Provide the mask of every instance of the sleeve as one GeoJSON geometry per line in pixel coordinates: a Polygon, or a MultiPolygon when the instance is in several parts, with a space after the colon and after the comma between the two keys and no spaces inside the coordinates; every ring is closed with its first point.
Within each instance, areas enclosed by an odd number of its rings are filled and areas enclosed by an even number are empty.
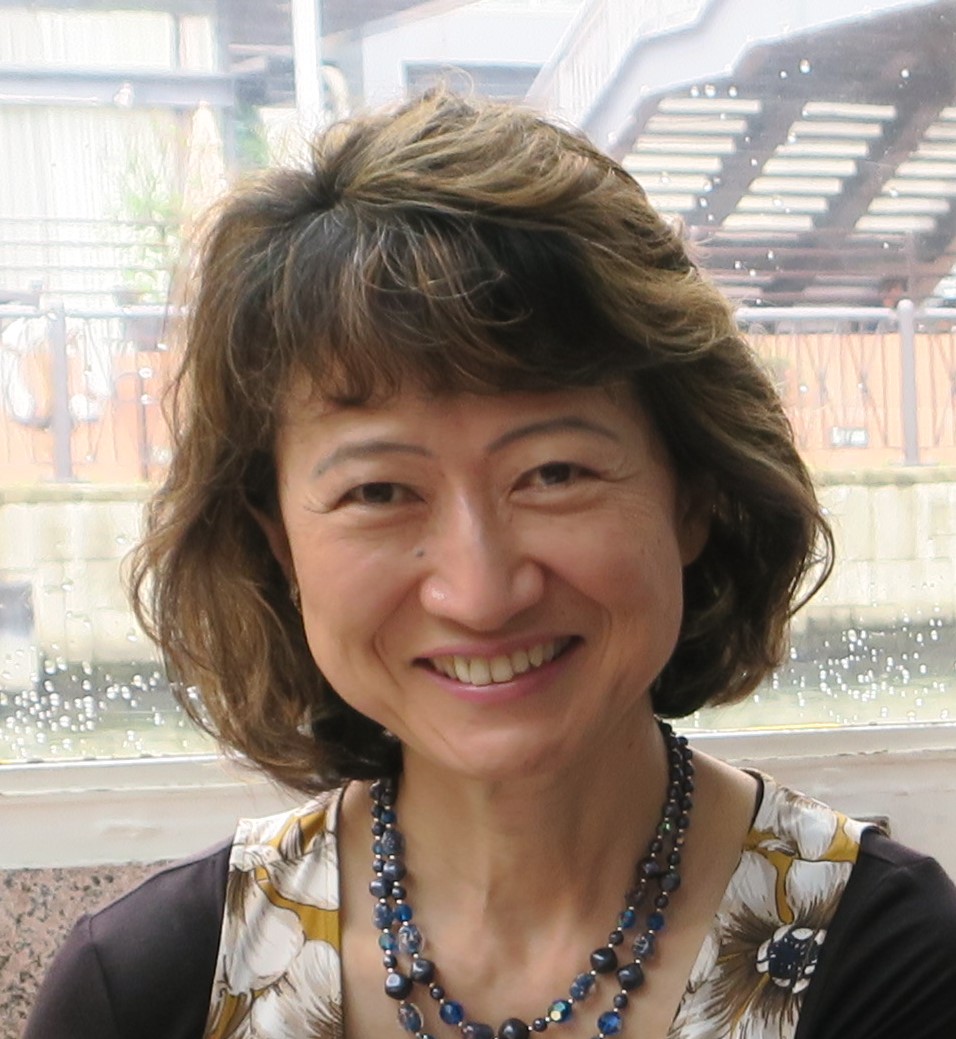
{"type": "Polygon", "coordinates": [[[873,830],[864,835],[861,853],[828,934],[800,1018],[796,1039],[954,1039],[956,1035],[956,888],[935,860],[915,853],[873,830]]]}
{"type": "Polygon", "coordinates": [[[227,842],[199,856],[168,867],[101,911],[81,918],[57,954],[34,1002],[23,1039],[202,1039],[214,976],[223,912],[230,848],[227,842]]]}

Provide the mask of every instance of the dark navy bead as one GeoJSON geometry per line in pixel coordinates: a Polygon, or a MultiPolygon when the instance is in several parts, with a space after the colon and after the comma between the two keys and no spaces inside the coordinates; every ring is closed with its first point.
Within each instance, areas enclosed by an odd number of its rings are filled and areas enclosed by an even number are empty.
{"type": "Polygon", "coordinates": [[[623,991],[631,991],[641,986],[645,979],[643,968],[639,962],[632,962],[621,967],[617,972],[617,979],[623,991]]]}
{"type": "Polygon", "coordinates": [[[681,860],[681,852],[675,849],[669,853],[667,861],[670,866],[676,866],[680,864],[681,860]]]}
{"type": "Polygon", "coordinates": [[[391,896],[397,900],[404,900],[407,896],[407,891],[404,885],[398,883],[394,883],[391,892],[391,896]]]}
{"type": "Polygon", "coordinates": [[[391,952],[386,952],[382,959],[383,965],[388,969],[392,969],[396,967],[398,963],[397,957],[391,952]]]}
{"type": "Polygon", "coordinates": [[[437,984],[430,985],[429,992],[430,996],[437,1001],[443,1000],[445,996],[445,990],[441,985],[437,984]]]}
{"type": "Polygon", "coordinates": [[[616,1011],[608,1011],[601,1015],[598,1019],[597,1025],[600,1032],[604,1035],[614,1035],[620,1032],[622,1025],[622,1018],[620,1013],[616,1011]]]}
{"type": "Polygon", "coordinates": [[[569,993],[572,998],[579,1001],[584,999],[592,990],[594,983],[594,977],[589,973],[581,973],[573,980],[569,989],[569,993]]]}
{"type": "Polygon", "coordinates": [[[547,1030],[549,1022],[545,1018],[540,1017],[533,1019],[531,1027],[533,1031],[537,1033],[542,1033],[547,1030]]]}
{"type": "Polygon", "coordinates": [[[621,945],[624,939],[624,934],[620,929],[616,929],[609,934],[608,939],[608,945],[621,945]]]}
{"type": "Polygon", "coordinates": [[[380,899],[388,897],[391,892],[392,885],[384,880],[380,877],[375,877],[369,884],[369,891],[375,898],[380,899]]]}
{"type": "Polygon", "coordinates": [[[499,1026],[498,1033],[498,1039],[528,1039],[530,1032],[529,1026],[522,1020],[515,1018],[509,1018],[499,1026]]]}
{"type": "Polygon", "coordinates": [[[381,949],[388,951],[394,951],[397,947],[397,943],[394,937],[391,933],[384,933],[379,936],[378,942],[381,949]]]}
{"type": "Polygon", "coordinates": [[[613,1007],[618,1010],[623,1010],[629,1005],[629,998],[626,992],[622,992],[615,995],[612,1001],[613,1007]]]}
{"type": "Polygon", "coordinates": [[[396,971],[391,971],[386,975],[385,984],[385,991],[388,996],[397,1000],[403,1000],[411,993],[413,985],[410,978],[396,971]]]}
{"type": "Polygon", "coordinates": [[[372,824],[371,831],[374,837],[380,837],[384,834],[385,830],[385,826],[379,821],[377,821],[372,824]]]}
{"type": "Polygon", "coordinates": [[[382,856],[384,853],[381,838],[373,842],[372,849],[375,856],[382,856]]]}
{"type": "Polygon", "coordinates": [[[644,876],[648,878],[654,878],[660,875],[662,871],[661,865],[654,859],[645,859],[641,866],[641,870],[644,876]]]}
{"type": "Polygon", "coordinates": [[[659,912],[656,912],[649,915],[647,921],[647,927],[649,932],[658,932],[664,929],[665,921],[663,914],[659,912]]]}
{"type": "Polygon", "coordinates": [[[451,1025],[459,1025],[464,1019],[464,1009],[462,1005],[456,1001],[452,1000],[447,1000],[442,1003],[439,1009],[439,1016],[444,1023],[451,1025]]]}
{"type": "Polygon", "coordinates": [[[392,824],[396,821],[396,815],[394,811],[390,809],[383,809],[380,818],[383,823],[392,824]]]}
{"type": "Polygon", "coordinates": [[[416,1033],[420,1030],[423,1024],[422,1016],[417,1007],[409,1003],[404,1003],[399,1007],[398,1014],[399,1022],[403,1029],[409,1032],[416,1033]]]}
{"type": "Polygon", "coordinates": [[[602,947],[593,951],[590,957],[591,967],[598,973],[608,973],[616,969],[618,965],[617,956],[613,949],[602,947]]]}
{"type": "Polygon", "coordinates": [[[377,855],[373,860],[373,871],[377,874],[381,874],[385,864],[385,859],[377,855]]]}
{"type": "Polygon", "coordinates": [[[654,954],[655,948],[655,942],[653,934],[640,934],[634,941],[632,945],[632,950],[637,957],[644,959],[650,958],[654,954]]]}
{"type": "Polygon", "coordinates": [[[379,871],[384,879],[393,882],[402,880],[406,874],[406,869],[403,863],[398,860],[386,860],[379,871]]]}
{"type": "Polygon", "coordinates": [[[407,923],[412,919],[414,914],[411,906],[406,903],[401,903],[395,907],[394,914],[395,919],[403,923],[407,923]]]}
{"type": "Polygon", "coordinates": [[[691,821],[689,815],[683,814],[678,818],[677,823],[678,827],[682,830],[686,830],[689,826],[691,821]]]}
{"type": "Polygon", "coordinates": [[[660,910],[666,909],[669,904],[669,896],[666,894],[658,894],[654,900],[654,907],[660,910]]]}
{"type": "Polygon", "coordinates": [[[377,800],[384,806],[390,807],[394,806],[396,798],[396,791],[393,784],[386,782],[382,786],[377,795],[377,800]]]}
{"type": "Polygon", "coordinates": [[[550,1022],[555,1023],[561,1023],[566,1021],[573,1015],[573,1004],[568,1000],[559,999],[554,1001],[549,1007],[546,1015],[550,1022]]]}
{"type": "Polygon", "coordinates": [[[674,891],[681,886],[681,875],[675,870],[668,870],[661,879],[661,891],[674,891]]]}
{"type": "Polygon", "coordinates": [[[487,1023],[470,1021],[461,1026],[461,1034],[464,1039],[495,1039],[495,1029],[487,1023]]]}
{"type": "Polygon", "coordinates": [[[373,922],[376,928],[383,930],[388,928],[392,922],[393,916],[391,908],[386,904],[382,902],[377,902],[373,909],[373,922]]]}
{"type": "Polygon", "coordinates": [[[431,960],[417,955],[412,961],[409,972],[413,982],[424,984],[428,984],[433,980],[435,972],[435,965],[431,960]]]}
{"type": "Polygon", "coordinates": [[[391,856],[396,856],[401,854],[404,849],[404,841],[401,833],[393,829],[388,829],[383,834],[381,838],[382,849],[385,854],[391,856]]]}

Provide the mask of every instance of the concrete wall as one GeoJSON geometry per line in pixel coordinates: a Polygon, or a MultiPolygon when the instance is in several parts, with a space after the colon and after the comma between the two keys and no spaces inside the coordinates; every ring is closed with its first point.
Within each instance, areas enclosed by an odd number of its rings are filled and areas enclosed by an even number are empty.
{"type": "MultiPolygon", "coordinates": [[[[124,597],[121,562],[137,538],[146,490],[140,487],[44,486],[0,492],[0,587],[28,586],[32,595],[33,637],[6,633],[0,614],[0,687],[14,685],[28,675],[36,649],[51,659],[113,661],[154,659],[153,652],[136,627],[124,597]]],[[[805,622],[848,624],[934,616],[946,621],[956,618],[956,469],[931,467],[820,475],[821,498],[831,517],[837,540],[838,566],[829,583],[803,614],[805,622]]]]}

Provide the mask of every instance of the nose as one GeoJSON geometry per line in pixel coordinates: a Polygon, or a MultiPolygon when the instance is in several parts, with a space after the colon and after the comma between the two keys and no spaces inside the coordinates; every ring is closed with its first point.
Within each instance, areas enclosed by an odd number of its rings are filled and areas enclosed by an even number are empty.
{"type": "Polygon", "coordinates": [[[427,611],[475,631],[491,632],[504,628],[510,620],[537,603],[543,595],[545,580],[543,568],[527,551],[521,534],[506,515],[498,515],[492,510],[479,510],[464,501],[438,517],[426,541],[423,561],[425,571],[420,588],[421,601],[427,611]]]}

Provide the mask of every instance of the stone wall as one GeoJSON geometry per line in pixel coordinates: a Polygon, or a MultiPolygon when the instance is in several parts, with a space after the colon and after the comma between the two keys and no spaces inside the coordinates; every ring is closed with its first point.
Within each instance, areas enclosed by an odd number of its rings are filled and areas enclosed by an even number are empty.
{"type": "MultiPolygon", "coordinates": [[[[62,485],[0,492],[0,688],[26,676],[36,665],[36,651],[53,660],[110,662],[154,660],[156,655],[136,627],[125,598],[121,562],[137,538],[146,491],[143,487],[115,488],[84,485],[62,485]]],[[[823,625],[896,620],[902,617],[934,616],[946,621],[956,618],[956,468],[930,467],[819,474],[820,492],[835,529],[838,565],[829,583],[804,612],[805,620],[823,625]]]]}

